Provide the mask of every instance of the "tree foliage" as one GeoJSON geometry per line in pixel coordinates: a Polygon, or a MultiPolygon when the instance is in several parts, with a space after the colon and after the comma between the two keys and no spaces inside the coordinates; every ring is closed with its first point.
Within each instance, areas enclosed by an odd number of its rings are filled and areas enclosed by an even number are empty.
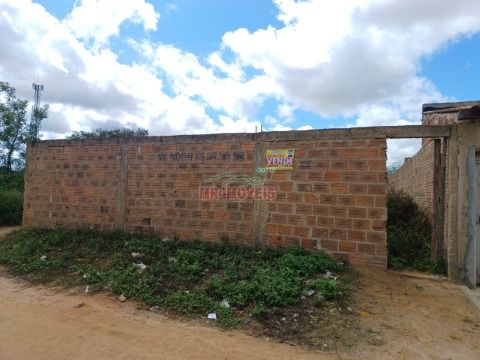
{"type": "Polygon", "coordinates": [[[148,136],[148,130],[140,128],[136,129],[104,129],[98,128],[91,132],[83,131],[74,132],[66,139],[73,140],[77,140],[100,139],[112,138],[127,137],[131,137],[148,136]]]}
{"type": "MultiPolygon", "coordinates": [[[[38,132],[32,127],[32,123],[27,121],[27,113],[28,101],[17,98],[15,88],[11,87],[8,82],[0,82],[0,167],[7,169],[9,173],[14,169],[23,168],[25,159],[25,146],[27,141],[34,141],[38,140],[38,132]]],[[[48,105],[43,105],[45,106],[34,109],[34,116],[41,120],[45,119],[48,115],[48,105]]]]}

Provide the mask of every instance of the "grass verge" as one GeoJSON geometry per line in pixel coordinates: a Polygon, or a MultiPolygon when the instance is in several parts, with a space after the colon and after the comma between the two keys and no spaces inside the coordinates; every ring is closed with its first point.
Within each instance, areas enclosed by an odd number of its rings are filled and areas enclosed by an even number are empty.
{"type": "Polygon", "coordinates": [[[11,273],[36,282],[67,286],[88,286],[91,291],[108,291],[126,298],[138,300],[149,307],[192,318],[206,318],[208,313],[216,313],[217,319],[215,323],[223,327],[250,327],[254,332],[292,342],[312,345],[305,335],[321,325],[322,314],[347,308],[349,291],[348,272],[341,263],[336,262],[322,252],[309,252],[300,248],[276,249],[255,249],[226,243],[186,242],[149,236],[133,235],[121,232],[100,232],[88,230],[61,230],[23,229],[9,235],[0,244],[0,263],[5,265],[11,273]]]}

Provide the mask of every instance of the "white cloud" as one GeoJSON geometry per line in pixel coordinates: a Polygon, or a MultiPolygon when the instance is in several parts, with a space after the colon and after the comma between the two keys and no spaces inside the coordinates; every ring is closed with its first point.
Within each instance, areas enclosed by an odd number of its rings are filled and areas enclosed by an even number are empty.
{"type": "Polygon", "coordinates": [[[278,116],[285,120],[285,121],[290,122],[294,120],[294,107],[289,104],[285,103],[282,103],[277,106],[277,112],[278,116]]]}
{"type": "Polygon", "coordinates": [[[276,0],[279,11],[279,19],[284,25],[278,28],[269,27],[252,32],[245,29],[240,29],[224,34],[222,45],[237,54],[245,66],[251,66],[265,73],[281,90],[282,97],[296,106],[326,116],[351,115],[367,104],[388,101],[402,95],[402,90],[406,84],[417,81],[421,85],[429,85],[418,81],[419,62],[421,58],[430,54],[448,42],[480,30],[480,1],[464,0],[452,2],[448,0],[343,0],[334,1],[314,0],[308,1],[276,0]]]}
{"type": "Polygon", "coordinates": [[[257,75],[242,81],[242,75],[236,69],[235,65],[227,65],[214,54],[209,57],[209,62],[226,73],[233,73],[237,76],[229,77],[218,77],[212,68],[204,65],[194,54],[186,52],[169,45],[144,44],[139,48],[147,48],[146,54],[153,54],[151,65],[168,79],[175,94],[180,94],[201,99],[204,103],[214,110],[222,112],[229,116],[240,118],[245,116],[252,117],[265,98],[269,96],[274,96],[278,93],[278,89],[274,82],[266,75],[257,75]]]}
{"type": "Polygon", "coordinates": [[[141,24],[145,30],[157,30],[157,22],[160,16],[151,4],[143,0],[130,0],[126,1],[108,0],[77,0],[72,11],[65,20],[65,23],[76,37],[87,41],[92,40],[98,44],[105,44],[111,36],[118,35],[121,24],[127,21],[136,24],[141,24]]]}
{"type": "Polygon", "coordinates": [[[314,129],[313,126],[309,125],[304,125],[300,126],[297,130],[312,130],[314,129]]]}

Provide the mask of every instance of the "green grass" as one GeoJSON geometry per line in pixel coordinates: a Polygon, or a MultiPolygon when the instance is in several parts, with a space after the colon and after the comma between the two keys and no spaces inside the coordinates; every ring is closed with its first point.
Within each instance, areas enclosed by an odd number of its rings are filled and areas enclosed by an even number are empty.
{"type": "Polygon", "coordinates": [[[429,215],[421,208],[416,204],[412,197],[403,192],[389,192],[387,204],[388,208],[387,234],[388,256],[388,266],[395,269],[411,268],[416,270],[432,272],[438,274],[447,274],[447,263],[445,259],[441,258],[434,261],[431,258],[431,248],[432,228],[429,215]]]}
{"type": "Polygon", "coordinates": [[[184,242],[176,240],[164,241],[160,238],[116,232],[100,232],[88,230],[58,230],[24,229],[10,235],[0,243],[0,263],[6,265],[10,272],[36,282],[52,282],[66,286],[87,286],[94,291],[109,291],[179,315],[191,317],[204,317],[210,312],[216,312],[219,326],[235,326],[252,318],[264,320],[274,315],[279,311],[294,307],[306,299],[305,293],[315,293],[317,306],[326,301],[342,301],[348,296],[348,287],[342,279],[343,265],[333,260],[322,252],[310,252],[300,248],[274,249],[267,248],[257,249],[233,245],[228,243],[184,242]],[[329,271],[341,277],[335,280],[324,276],[329,271]]]}

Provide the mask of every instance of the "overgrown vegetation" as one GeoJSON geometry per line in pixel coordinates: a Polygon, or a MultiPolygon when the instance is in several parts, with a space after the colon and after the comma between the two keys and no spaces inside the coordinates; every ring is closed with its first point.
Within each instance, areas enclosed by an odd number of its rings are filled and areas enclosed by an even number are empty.
{"type": "Polygon", "coordinates": [[[151,308],[164,310],[180,315],[192,317],[206,317],[208,313],[216,313],[217,324],[228,327],[255,322],[274,329],[275,336],[282,337],[282,332],[291,331],[290,321],[296,326],[316,326],[312,322],[322,318],[319,314],[323,311],[330,312],[330,304],[336,311],[347,306],[348,292],[344,266],[321,252],[310,252],[299,248],[277,249],[256,249],[234,245],[224,242],[215,244],[197,241],[189,242],[115,232],[99,232],[91,230],[34,230],[23,229],[10,235],[0,243],[0,263],[6,265],[10,272],[37,282],[48,282],[68,286],[88,286],[89,291],[109,291],[127,298],[139,300],[151,308]],[[308,312],[302,313],[302,308],[308,308],[308,312]]]}
{"type": "Polygon", "coordinates": [[[387,232],[388,254],[388,265],[394,269],[411,268],[416,270],[427,271],[439,274],[446,274],[447,270],[447,262],[442,258],[432,261],[431,256],[431,247],[432,227],[427,213],[416,204],[412,197],[403,192],[395,192],[391,191],[388,195],[388,211],[387,232]]]}
{"type": "Polygon", "coordinates": [[[66,138],[69,140],[77,140],[100,139],[114,138],[133,137],[139,137],[148,136],[148,130],[140,128],[136,129],[121,128],[117,129],[104,129],[98,128],[93,131],[74,131],[71,135],[66,138]]]}
{"type": "Polygon", "coordinates": [[[24,184],[23,175],[23,171],[7,172],[9,171],[5,169],[0,171],[0,226],[9,226],[21,224],[23,209],[23,190],[24,184]]]}

